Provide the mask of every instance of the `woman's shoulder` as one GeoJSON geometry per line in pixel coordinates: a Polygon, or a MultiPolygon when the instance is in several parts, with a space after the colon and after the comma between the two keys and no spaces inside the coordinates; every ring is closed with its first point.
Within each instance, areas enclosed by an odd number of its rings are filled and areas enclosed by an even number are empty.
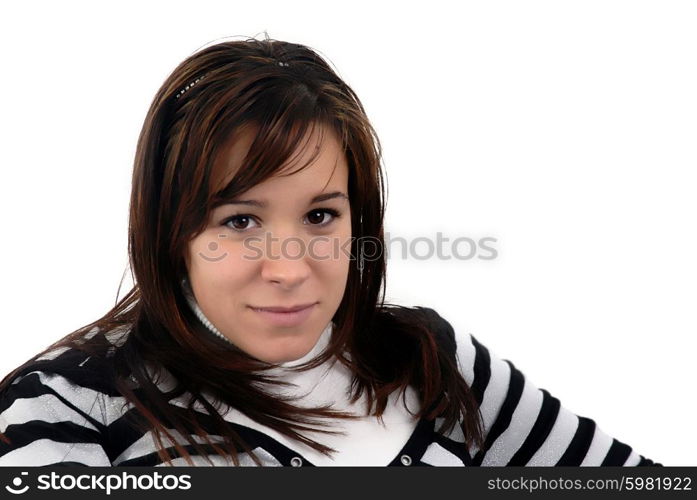
{"type": "Polygon", "coordinates": [[[74,347],[63,347],[50,350],[26,363],[9,374],[3,384],[3,389],[0,393],[0,465],[28,465],[72,462],[93,465],[108,465],[102,446],[104,430],[115,412],[119,397],[111,381],[111,364],[108,356],[91,354],[74,347]]]}
{"type": "MultiPolygon", "coordinates": [[[[93,339],[98,332],[95,328],[87,334],[77,344],[59,345],[49,348],[14,370],[10,374],[9,386],[16,386],[24,380],[65,380],[63,386],[55,388],[65,390],[72,386],[87,387],[100,392],[109,393],[113,392],[113,353],[118,344],[113,342],[105,343],[98,349],[93,342],[90,348],[81,346],[87,345],[86,340],[93,339]]],[[[102,334],[103,339],[111,338],[102,334]]],[[[26,384],[28,388],[32,384],[26,384]]]]}
{"type": "Polygon", "coordinates": [[[436,340],[442,349],[460,361],[466,360],[472,358],[476,355],[476,346],[478,343],[472,334],[463,329],[454,328],[447,314],[439,312],[432,307],[422,305],[410,308],[421,316],[430,330],[435,334],[436,340]]]}
{"type": "MultiPolygon", "coordinates": [[[[58,408],[69,407],[72,411],[66,412],[75,418],[75,413],[84,415],[98,423],[104,421],[103,402],[112,399],[122,399],[115,386],[113,354],[116,344],[110,343],[104,348],[90,348],[74,345],[58,345],[47,349],[5,375],[0,392],[0,432],[4,433],[6,427],[16,420],[22,421],[27,416],[51,413],[58,415],[58,408]]],[[[90,339],[97,331],[91,331],[84,339],[90,339]]]]}
{"type": "Polygon", "coordinates": [[[52,411],[61,406],[71,406],[79,413],[90,415],[95,413],[96,400],[118,396],[113,383],[113,370],[110,356],[89,353],[74,347],[63,346],[49,351],[22,365],[8,374],[0,394],[0,432],[3,432],[8,422],[18,417],[19,413],[26,414],[36,414],[40,412],[52,411]]]}
{"type": "Polygon", "coordinates": [[[482,402],[484,393],[487,389],[492,393],[498,390],[502,391],[507,388],[512,374],[518,373],[513,364],[510,360],[498,357],[496,353],[492,351],[471,332],[463,328],[453,327],[453,323],[457,324],[461,322],[450,319],[448,314],[438,312],[434,308],[423,306],[414,307],[427,319],[430,329],[435,333],[437,340],[445,349],[457,364],[460,372],[464,379],[471,388],[478,402],[482,402]]]}
{"type": "Polygon", "coordinates": [[[483,448],[471,450],[474,465],[617,465],[655,465],[652,461],[637,453],[629,446],[605,433],[591,418],[577,415],[567,409],[547,390],[539,388],[524,375],[510,360],[502,358],[483,344],[471,333],[453,328],[450,322],[432,308],[422,308],[441,341],[446,342],[455,356],[460,372],[470,388],[479,407],[486,439],[483,448]]]}

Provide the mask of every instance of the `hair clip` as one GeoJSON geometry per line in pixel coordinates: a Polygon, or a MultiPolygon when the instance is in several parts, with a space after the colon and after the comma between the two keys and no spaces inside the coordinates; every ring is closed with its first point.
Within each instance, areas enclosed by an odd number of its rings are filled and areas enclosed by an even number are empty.
{"type": "Polygon", "coordinates": [[[188,90],[205,77],[205,75],[203,75],[197,78],[192,82],[187,85],[183,89],[179,91],[175,97],[176,100],[188,90]]]}

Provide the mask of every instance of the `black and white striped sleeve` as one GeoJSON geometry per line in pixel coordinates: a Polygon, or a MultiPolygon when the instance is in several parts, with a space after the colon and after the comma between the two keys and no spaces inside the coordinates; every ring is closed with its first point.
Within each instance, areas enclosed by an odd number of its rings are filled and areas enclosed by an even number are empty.
{"type": "Polygon", "coordinates": [[[536,387],[510,361],[499,359],[471,335],[456,333],[458,363],[465,379],[472,389],[481,411],[485,434],[485,442],[481,449],[474,448],[469,451],[474,465],[489,466],[616,466],[659,465],[633,451],[631,447],[604,433],[593,420],[573,413],[563,407],[558,400],[547,391],[536,387]]]}
{"type": "Polygon", "coordinates": [[[98,417],[100,410],[98,401],[100,394],[93,390],[80,386],[58,374],[40,371],[32,371],[15,378],[0,400],[0,430],[9,440],[9,444],[0,439],[0,466],[35,466],[60,465],[111,466],[109,459],[100,442],[104,427],[98,417]]]}

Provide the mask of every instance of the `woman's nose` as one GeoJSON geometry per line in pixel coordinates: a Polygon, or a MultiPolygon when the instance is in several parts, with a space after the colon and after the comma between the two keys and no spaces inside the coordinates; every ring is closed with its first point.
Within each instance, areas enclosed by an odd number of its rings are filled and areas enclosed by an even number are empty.
{"type": "Polygon", "coordinates": [[[307,279],[312,271],[308,261],[307,249],[303,239],[296,237],[274,237],[266,247],[266,251],[262,263],[262,278],[267,281],[279,283],[287,288],[291,288],[296,287],[307,279]]]}

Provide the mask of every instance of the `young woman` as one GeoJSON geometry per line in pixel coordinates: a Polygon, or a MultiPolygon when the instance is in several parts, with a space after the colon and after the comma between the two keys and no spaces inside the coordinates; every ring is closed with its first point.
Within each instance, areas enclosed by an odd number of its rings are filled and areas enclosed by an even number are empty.
{"type": "Polygon", "coordinates": [[[0,385],[0,465],[78,464],[96,466],[147,465],[396,465],[400,466],[577,465],[649,465],[654,463],[600,430],[592,420],[572,414],[555,398],[527,381],[511,362],[498,359],[471,335],[456,331],[430,307],[401,307],[384,302],[385,261],[383,234],[384,196],[380,144],[357,96],[316,53],[305,46],[277,41],[252,39],[218,44],[199,51],[178,66],[158,91],[147,115],[137,146],[130,207],[129,254],[136,285],[114,308],[98,320],[70,334],[7,375],[0,385]]]}

